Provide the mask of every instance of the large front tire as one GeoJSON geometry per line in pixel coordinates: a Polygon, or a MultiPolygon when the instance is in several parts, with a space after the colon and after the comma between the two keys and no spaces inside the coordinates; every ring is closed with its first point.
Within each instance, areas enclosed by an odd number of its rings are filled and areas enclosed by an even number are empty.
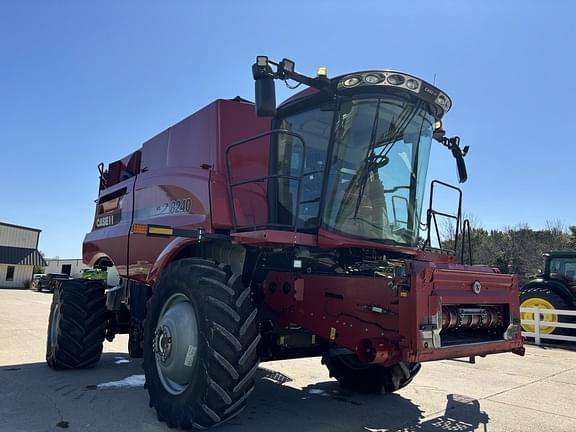
{"type": "Polygon", "coordinates": [[[244,287],[240,275],[232,274],[228,266],[220,265],[210,260],[191,258],[176,261],[166,269],[155,287],[148,303],[147,316],[144,325],[144,366],[151,407],[155,407],[159,419],[166,421],[170,427],[192,428],[199,429],[210,427],[234,417],[244,409],[246,400],[253,390],[253,376],[258,366],[257,346],[260,339],[256,324],[257,309],[250,300],[250,288],[244,287]]]}
{"type": "Polygon", "coordinates": [[[94,281],[71,280],[62,282],[55,290],[50,311],[47,339],[46,360],[49,366],[54,369],[66,369],[87,368],[95,366],[101,356],[106,329],[107,321],[106,303],[103,283],[94,281]]]}
{"type": "Polygon", "coordinates": [[[359,361],[355,355],[338,355],[338,356],[323,357],[322,362],[328,369],[331,377],[335,377],[343,388],[364,393],[391,393],[401,389],[409,384],[419,371],[421,367],[420,363],[412,363],[400,362],[394,365],[386,367],[378,365],[369,364],[365,364],[359,361]]]}

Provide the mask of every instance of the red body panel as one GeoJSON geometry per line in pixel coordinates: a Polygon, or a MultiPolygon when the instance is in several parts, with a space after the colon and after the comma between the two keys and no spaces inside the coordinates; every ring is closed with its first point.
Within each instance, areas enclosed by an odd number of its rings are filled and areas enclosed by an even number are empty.
{"type": "Polygon", "coordinates": [[[424,324],[445,305],[509,305],[511,313],[510,321],[519,321],[517,283],[515,276],[498,274],[485,267],[474,268],[454,265],[440,267],[434,263],[415,261],[407,261],[409,283],[404,285],[392,276],[380,277],[313,275],[302,273],[270,273],[264,285],[265,302],[276,312],[283,326],[299,325],[320,336],[355,352],[362,358],[365,347],[370,346],[377,348],[371,361],[385,364],[401,361],[417,362],[453,358],[461,356],[509,351],[523,347],[520,334],[510,340],[500,339],[488,343],[459,345],[451,347],[428,346],[420,331],[420,326],[424,324]],[[482,284],[482,291],[477,295],[471,287],[477,280],[482,284]]]}
{"type": "MultiPolygon", "coordinates": [[[[443,264],[413,261],[410,267],[411,278],[410,289],[406,297],[400,297],[400,313],[403,318],[400,322],[400,333],[407,335],[419,335],[418,328],[424,319],[440,311],[443,305],[488,305],[495,304],[508,306],[510,313],[509,322],[520,323],[517,279],[515,275],[506,275],[497,273],[489,267],[481,266],[462,266],[454,264],[443,264]],[[479,294],[474,293],[473,285],[476,281],[480,282],[482,288],[479,294]]],[[[480,344],[475,348],[469,345],[465,345],[447,348],[427,348],[418,337],[411,339],[403,352],[406,361],[424,361],[485,353],[503,352],[522,347],[522,338],[519,332],[512,339],[480,344]]]]}
{"type": "MultiPolygon", "coordinates": [[[[131,155],[110,165],[109,172],[114,171],[114,176],[108,176],[114,182],[127,168],[137,166],[133,177],[104,189],[100,194],[95,220],[100,217],[113,216],[112,223],[95,227],[85,238],[83,249],[83,260],[88,265],[94,265],[102,258],[109,258],[118,269],[120,276],[151,284],[155,281],[156,269],[167,255],[165,250],[174,240],[161,237],[151,238],[130,234],[132,223],[164,225],[180,228],[203,228],[208,232],[218,229],[228,229],[232,227],[231,213],[227,192],[227,179],[225,173],[225,155],[227,147],[234,142],[270,129],[270,120],[257,118],[252,104],[236,101],[218,100],[144,143],[137,153],[138,161],[131,155]],[[100,206],[100,201],[111,195],[119,202],[113,207],[100,206]],[[125,191],[119,197],[113,195],[117,191],[125,191]]],[[[258,171],[267,174],[267,142],[263,140],[231,158],[233,171],[244,175],[258,171]],[[247,160],[264,161],[259,168],[251,164],[247,171],[247,160]]],[[[235,198],[237,213],[261,217],[258,213],[267,212],[265,207],[255,208],[255,202],[261,202],[261,195],[251,200],[240,192],[235,198]]]]}
{"type": "MultiPolygon", "coordinates": [[[[145,224],[167,225],[177,228],[189,228],[202,227],[210,231],[209,171],[199,168],[167,168],[154,171],[146,172],[138,176],[134,195],[135,199],[134,223],[145,224]],[[171,204],[179,202],[183,204],[171,204]]],[[[162,237],[150,237],[139,235],[131,235],[129,243],[129,277],[145,283],[148,281],[151,270],[160,255],[170,242],[170,238],[162,237]]]]}
{"type": "Polygon", "coordinates": [[[401,339],[398,330],[398,307],[396,291],[387,285],[393,283],[392,278],[330,276],[289,273],[271,273],[265,283],[265,301],[277,314],[283,326],[299,325],[326,339],[357,352],[363,340],[384,338],[397,347],[401,339]],[[375,313],[370,309],[375,307],[383,309],[384,313],[375,313]]]}
{"type": "Polygon", "coordinates": [[[432,261],[440,263],[454,263],[454,256],[446,254],[442,254],[434,253],[415,248],[406,247],[386,244],[359,239],[355,239],[330,231],[324,229],[320,229],[318,235],[317,245],[322,248],[330,249],[331,248],[354,247],[375,249],[385,251],[401,253],[413,256],[420,260],[427,261],[432,261]]]}
{"type": "Polygon", "coordinates": [[[102,192],[97,202],[95,219],[92,231],[86,235],[83,246],[83,261],[91,267],[101,259],[107,258],[113,261],[120,275],[127,275],[128,267],[128,251],[127,247],[129,234],[131,229],[133,208],[133,191],[135,176],[113,186],[102,192]],[[98,221],[106,221],[111,218],[113,223],[98,227],[98,221]],[[114,206],[106,206],[102,204],[114,201],[114,206]]]}
{"type": "Polygon", "coordinates": [[[317,246],[317,236],[310,234],[300,233],[287,231],[269,230],[256,230],[256,231],[233,233],[232,236],[237,243],[253,246],[260,246],[273,247],[301,245],[314,247],[317,246]]]}

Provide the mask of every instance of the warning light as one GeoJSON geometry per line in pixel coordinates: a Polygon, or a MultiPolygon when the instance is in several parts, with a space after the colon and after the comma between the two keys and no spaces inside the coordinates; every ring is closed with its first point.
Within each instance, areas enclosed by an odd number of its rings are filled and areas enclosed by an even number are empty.
{"type": "Polygon", "coordinates": [[[265,67],[268,66],[268,57],[266,56],[257,56],[257,60],[256,62],[257,66],[261,67],[265,67]]]}
{"type": "Polygon", "coordinates": [[[142,234],[146,235],[148,232],[148,226],[144,224],[133,224],[132,227],[132,233],[135,234],[142,234]]]}

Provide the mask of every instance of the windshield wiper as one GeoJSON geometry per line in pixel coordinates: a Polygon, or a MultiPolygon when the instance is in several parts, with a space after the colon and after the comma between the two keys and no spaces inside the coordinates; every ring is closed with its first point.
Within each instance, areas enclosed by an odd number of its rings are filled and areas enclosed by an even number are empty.
{"type": "Polygon", "coordinates": [[[392,126],[391,129],[386,136],[377,142],[371,144],[371,148],[383,147],[382,151],[373,158],[385,158],[399,138],[403,136],[406,128],[415,117],[422,104],[422,101],[418,101],[413,107],[409,104],[405,107],[398,117],[397,124],[392,126]]]}
{"type": "Polygon", "coordinates": [[[392,124],[390,129],[384,138],[376,142],[376,135],[380,111],[380,98],[376,110],[369,146],[364,164],[358,171],[356,175],[359,192],[355,204],[353,219],[357,219],[359,210],[364,194],[370,173],[375,170],[386,165],[389,161],[387,156],[400,137],[403,136],[406,128],[410,123],[420,108],[421,101],[413,105],[408,103],[401,112],[395,125],[392,124]],[[378,154],[374,153],[374,149],[382,146],[383,148],[378,154]]]}

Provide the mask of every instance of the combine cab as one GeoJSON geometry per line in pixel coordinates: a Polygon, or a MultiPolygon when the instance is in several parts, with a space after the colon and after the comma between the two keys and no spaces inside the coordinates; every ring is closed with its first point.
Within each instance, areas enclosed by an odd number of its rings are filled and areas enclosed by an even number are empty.
{"type": "Polygon", "coordinates": [[[205,429],[239,414],[253,390],[253,375],[261,361],[318,356],[341,385],[360,391],[393,392],[409,384],[420,369],[421,362],[504,352],[523,354],[516,276],[500,274],[491,267],[464,265],[460,189],[434,180],[428,210],[423,208],[429,154],[434,140],[448,148],[456,161],[460,183],[468,178],[464,161],[468,147],[460,148],[458,137],[447,138],[440,120],[451,107],[451,99],[437,87],[409,74],[384,70],[357,72],[329,79],[322,68],[315,78],[296,73],[292,61],[273,62],[260,56],[252,69],[256,84],[256,104],[240,99],[218,100],[151,139],[133,153],[100,169],[100,185],[93,227],[83,243],[83,262],[97,268],[116,266],[123,281],[107,291],[100,280],[65,281],[54,295],[48,335],[47,362],[53,368],[91,367],[98,363],[104,338],[111,340],[118,333],[129,333],[129,353],[143,358],[150,404],[170,426],[205,429]],[[436,240],[439,216],[451,216],[433,209],[433,193],[441,187],[448,188],[460,196],[454,219],[456,231],[449,250],[436,240]],[[309,86],[277,108],[274,83],[276,79],[309,86]]]}

